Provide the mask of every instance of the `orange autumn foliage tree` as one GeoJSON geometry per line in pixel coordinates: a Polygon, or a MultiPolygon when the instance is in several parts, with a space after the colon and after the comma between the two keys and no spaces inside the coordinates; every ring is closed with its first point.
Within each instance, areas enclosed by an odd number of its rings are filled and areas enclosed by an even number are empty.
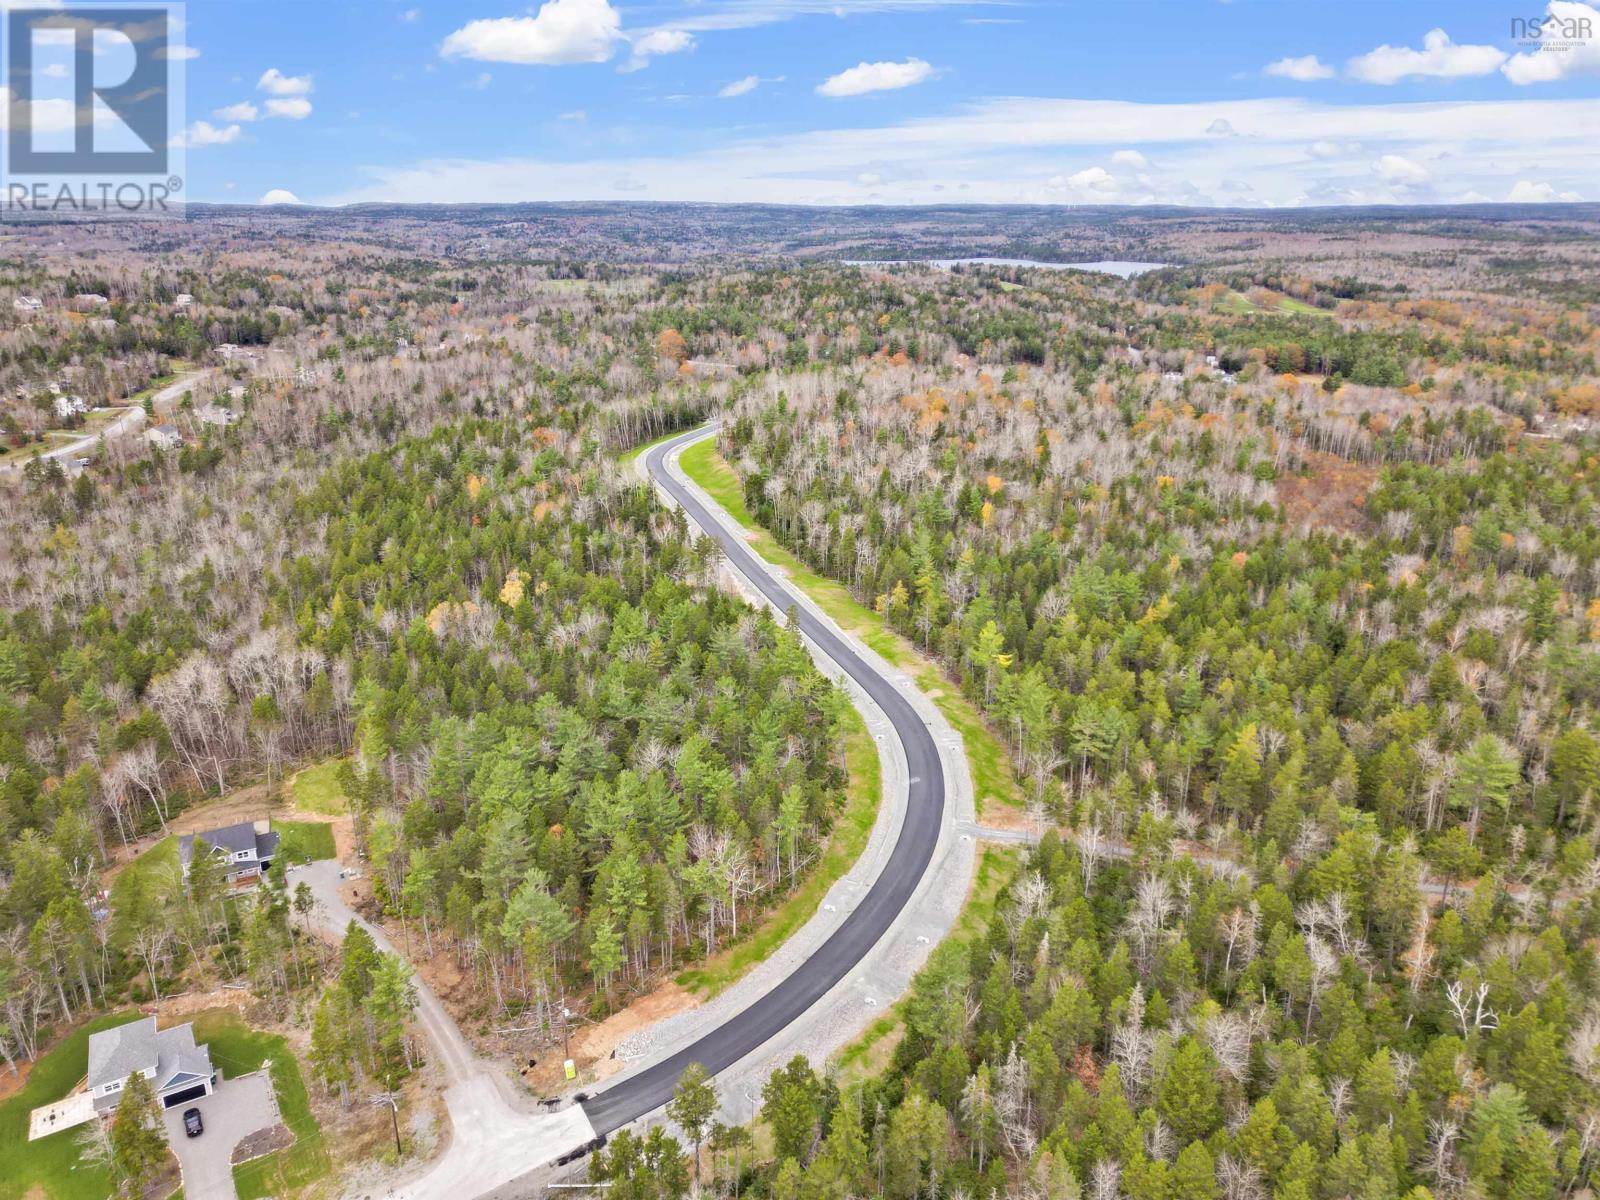
{"type": "Polygon", "coordinates": [[[689,353],[687,343],[680,333],[672,328],[666,328],[657,336],[656,345],[657,354],[662,358],[681,364],[688,358],[689,353]]]}

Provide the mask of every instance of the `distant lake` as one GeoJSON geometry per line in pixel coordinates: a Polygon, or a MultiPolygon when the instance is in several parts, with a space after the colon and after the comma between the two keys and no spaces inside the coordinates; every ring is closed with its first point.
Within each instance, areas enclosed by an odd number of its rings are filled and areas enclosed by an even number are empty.
{"type": "Polygon", "coordinates": [[[1169,265],[1164,263],[1115,260],[1106,260],[1091,262],[1061,262],[992,257],[964,257],[960,258],[911,260],[843,260],[845,266],[868,266],[927,265],[947,270],[962,265],[1089,271],[1113,275],[1126,279],[1151,271],[1162,269],[1169,265]]]}

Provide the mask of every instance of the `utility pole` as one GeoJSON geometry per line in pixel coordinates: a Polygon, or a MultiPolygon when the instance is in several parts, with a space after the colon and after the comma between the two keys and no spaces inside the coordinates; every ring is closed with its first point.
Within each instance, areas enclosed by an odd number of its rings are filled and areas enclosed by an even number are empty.
{"type": "Polygon", "coordinates": [[[398,1125],[398,1094],[392,1090],[392,1075],[388,1075],[385,1082],[391,1089],[372,1100],[375,1105],[386,1104],[391,1108],[392,1125],[398,1159],[403,1159],[403,1150],[398,1125]]]}

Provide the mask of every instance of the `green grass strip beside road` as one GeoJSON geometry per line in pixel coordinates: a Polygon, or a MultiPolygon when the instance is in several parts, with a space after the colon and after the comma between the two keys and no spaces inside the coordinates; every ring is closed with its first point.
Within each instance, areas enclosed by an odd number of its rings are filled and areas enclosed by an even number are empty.
{"type": "MultiPolygon", "coordinates": [[[[997,897],[1020,870],[1024,858],[1022,847],[987,845],[981,848],[973,883],[960,914],[945,941],[966,946],[985,934],[994,916],[997,897]]],[[[875,1076],[886,1066],[902,1032],[907,997],[903,996],[886,1012],[874,1021],[854,1040],[839,1051],[833,1059],[841,1083],[875,1076]]]]}
{"type": "Polygon", "coordinates": [[[872,739],[860,714],[852,707],[845,709],[847,784],[845,805],[837,815],[821,861],[806,875],[800,887],[775,908],[760,922],[751,935],[677,976],[677,984],[707,1000],[725,990],[768,957],[815,914],[830,888],[853,867],[866,847],[877,816],[881,786],[881,771],[876,742],[872,739]]]}
{"type": "Polygon", "coordinates": [[[935,664],[852,595],[843,584],[819,575],[778,543],[772,535],[754,522],[745,506],[742,487],[733,470],[718,453],[712,437],[686,448],[680,459],[683,470],[753,536],[749,543],[756,552],[785,571],[787,578],[809,596],[839,626],[862,641],[892,665],[908,673],[964,739],[967,759],[971,770],[976,812],[980,818],[993,807],[1021,812],[1024,803],[1004,747],[976,709],[935,664]]]}
{"type": "Polygon", "coordinates": [[[648,442],[642,443],[622,452],[617,456],[619,462],[625,464],[630,463],[650,449],[683,434],[686,430],[681,428],[648,442]]]}

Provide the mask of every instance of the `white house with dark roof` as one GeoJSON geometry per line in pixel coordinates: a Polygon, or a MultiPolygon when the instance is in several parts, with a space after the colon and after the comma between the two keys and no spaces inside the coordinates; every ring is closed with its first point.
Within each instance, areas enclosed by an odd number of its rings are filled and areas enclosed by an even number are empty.
{"type": "Polygon", "coordinates": [[[253,822],[243,822],[223,828],[182,836],[179,841],[179,852],[183,873],[187,878],[197,838],[205,843],[211,853],[222,857],[228,882],[258,876],[267,870],[278,849],[279,834],[271,829],[267,819],[253,822]]]}
{"type": "Polygon", "coordinates": [[[144,437],[146,441],[160,449],[169,451],[181,448],[183,444],[183,436],[177,428],[169,423],[164,423],[148,429],[144,431],[144,437]]]}
{"type": "Polygon", "coordinates": [[[136,1073],[148,1078],[161,1106],[168,1109],[212,1093],[218,1080],[207,1047],[195,1044],[192,1025],[184,1024],[159,1031],[153,1016],[91,1034],[89,1041],[87,1087],[97,1113],[114,1110],[130,1077],[136,1073]]]}

